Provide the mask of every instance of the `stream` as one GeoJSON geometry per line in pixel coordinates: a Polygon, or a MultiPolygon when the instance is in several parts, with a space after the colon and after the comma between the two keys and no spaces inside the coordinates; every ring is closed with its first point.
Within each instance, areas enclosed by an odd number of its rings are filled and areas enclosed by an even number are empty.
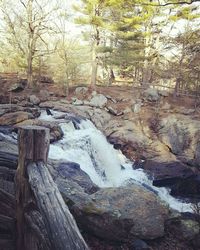
{"type": "Polygon", "coordinates": [[[69,161],[78,163],[83,171],[87,173],[95,184],[102,188],[105,187],[117,187],[126,185],[130,183],[134,183],[140,185],[156,194],[172,208],[181,212],[192,212],[191,204],[177,199],[170,195],[170,189],[163,187],[159,188],[152,185],[152,181],[142,169],[133,169],[132,167],[133,163],[123,155],[121,151],[114,149],[112,145],[107,140],[103,133],[97,129],[91,121],[74,117],[69,118],[70,115],[62,112],[51,111],[53,115],[47,115],[46,111],[43,111],[39,119],[49,121],[55,121],[59,122],[64,134],[62,139],[50,145],[49,158],[52,159],[69,161]],[[63,119],[63,115],[65,115],[67,119],[63,119]]]}

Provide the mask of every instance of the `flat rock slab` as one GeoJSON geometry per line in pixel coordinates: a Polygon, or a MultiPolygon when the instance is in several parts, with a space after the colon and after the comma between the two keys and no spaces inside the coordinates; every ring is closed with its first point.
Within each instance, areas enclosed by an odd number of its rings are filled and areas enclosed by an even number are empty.
{"type": "Polygon", "coordinates": [[[27,112],[21,111],[16,111],[18,112],[8,113],[7,113],[0,117],[0,125],[13,125],[17,123],[21,122],[25,120],[32,119],[34,118],[32,114],[27,112]]]}

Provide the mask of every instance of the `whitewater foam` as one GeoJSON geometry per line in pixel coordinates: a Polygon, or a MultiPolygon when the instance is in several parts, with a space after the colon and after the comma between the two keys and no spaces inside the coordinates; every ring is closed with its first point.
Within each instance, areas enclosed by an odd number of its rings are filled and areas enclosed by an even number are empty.
{"type": "MultiPolygon", "coordinates": [[[[155,193],[172,208],[181,212],[192,211],[190,203],[185,203],[175,198],[170,195],[170,190],[166,188],[159,188],[152,185],[152,181],[141,168],[135,170],[131,167],[133,163],[126,158],[120,151],[114,149],[112,145],[108,143],[105,136],[95,127],[91,121],[87,120],[81,120],[79,124],[79,129],[75,129],[73,122],[60,123],[61,127],[64,133],[64,137],[59,141],[50,146],[49,158],[58,160],[60,159],[75,162],[79,164],[82,170],[88,174],[93,182],[100,187],[116,187],[124,185],[128,182],[132,182],[142,186],[155,193]]],[[[56,119],[43,113],[40,118],[51,121],[56,119]]],[[[52,112],[54,117],[64,113],[56,112],[52,112]]]]}

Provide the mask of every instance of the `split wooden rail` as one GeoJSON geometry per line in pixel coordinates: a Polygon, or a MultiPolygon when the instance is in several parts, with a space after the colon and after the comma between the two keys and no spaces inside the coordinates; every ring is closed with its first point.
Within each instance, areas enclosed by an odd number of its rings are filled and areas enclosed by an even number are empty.
{"type": "Polygon", "coordinates": [[[45,128],[34,126],[26,126],[19,129],[19,156],[17,172],[15,177],[16,187],[16,201],[17,241],[17,250],[80,250],[89,249],[81,235],[75,221],[63,199],[46,166],[49,148],[49,130],[45,128]]]}

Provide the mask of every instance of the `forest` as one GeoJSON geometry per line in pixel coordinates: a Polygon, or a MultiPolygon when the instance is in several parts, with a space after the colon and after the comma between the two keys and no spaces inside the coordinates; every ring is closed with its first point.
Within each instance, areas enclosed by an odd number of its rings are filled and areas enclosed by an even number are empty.
{"type": "Polygon", "coordinates": [[[0,72],[13,72],[27,75],[28,85],[34,87],[42,76],[51,77],[67,91],[68,86],[78,83],[95,85],[96,84],[111,85],[114,81],[137,86],[160,85],[174,88],[176,93],[181,92],[194,94],[199,92],[199,34],[200,9],[198,1],[181,1],[177,0],[167,1],[144,1],[114,0],[62,1],[56,0],[51,2],[30,0],[24,1],[10,1],[2,0],[0,5],[1,19],[0,41],[1,45],[0,58],[0,72]]]}

